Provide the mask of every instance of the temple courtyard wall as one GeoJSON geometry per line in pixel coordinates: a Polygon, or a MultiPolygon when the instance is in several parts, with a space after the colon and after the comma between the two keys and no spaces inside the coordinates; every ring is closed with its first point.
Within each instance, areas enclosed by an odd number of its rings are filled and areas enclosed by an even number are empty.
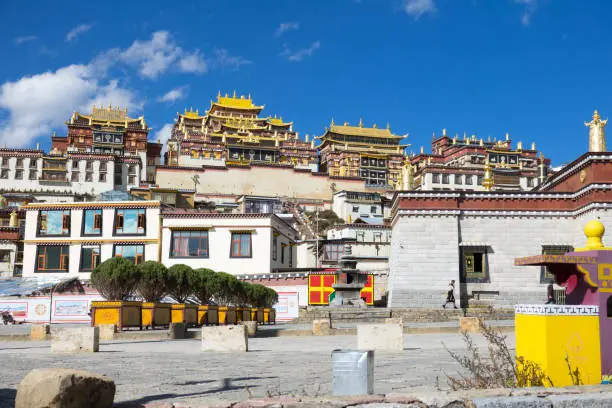
{"type": "Polygon", "coordinates": [[[543,280],[543,270],[539,267],[514,266],[514,258],[541,254],[544,247],[582,247],[586,243],[582,228],[589,220],[599,218],[608,228],[604,237],[604,243],[612,243],[612,206],[608,204],[598,209],[563,215],[559,212],[543,212],[539,215],[516,214],[500,211],[490,215],[470,215],[460,211],[439,211],[428,214],[409,214],[399,215],[392,229],[393,242],[391,249],[389,283],[389,306],[394,308],[403,307],[442,307],[449,283],[453,278],[456,282],[455,293],[458,307],[462,298],[462,306],[478,304],[497,306],[510,306],[521,303],[545,303],[548,281],[543,280]],[[485,255],[485,272],[483,278],[471,278],[464,273],[462,251],[482,251],[485,255]]]}
{"type": "Polygon", "coordinates": [[[194,189],[194,183],[193,178],[196,174],[200,180],[196,191],[210,194],[219,193],[237,195],[255,195],[272,197],[277,196],[329,200],[334,191],[346,190],[351,191],[366,191],[364,180],[358,179],[332,178],[324,174],[315,174],[307,170],[296,170],[290,167],[270,166],[254,166],[218,168],[207,167],[203,168],[167,167],[161,166],[156,169],[156,182],[160,188],[185,189],[194,189]]]}

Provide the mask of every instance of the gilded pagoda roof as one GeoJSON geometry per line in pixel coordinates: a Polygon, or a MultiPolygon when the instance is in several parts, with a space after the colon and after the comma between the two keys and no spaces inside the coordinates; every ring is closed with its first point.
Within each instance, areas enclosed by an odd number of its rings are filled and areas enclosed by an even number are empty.
{"type": "Polygon", "coordinates": [[[293,125],[293,122],[284,122],[282,118],[283,117],[277,118],[276,115],[273,117],[269,117],[267,118],[267,122],[275,126],[288,126],[293,125]]]}
{"type": "Polygon", "coordinates": [[[378,128],[375,124],[371,127],[364,127],[361,119],[358,126],[350,126],[347,121],[342,125],[336,125],[332,119],[330,127],[326,131],[324,135],[316,138],[319,139],[325,139],[328,133],[333,133],[345,135],[384,138],[402,139],[408,136],[406,135],[396,135],[391,132],[388,124],[386,128],[378,128]]]}
{"type": "Polygon", "coordinates": [[[79,119],[84,119],[88,120],[90,124],[94,122],[99,123],[109,123],[120,124],[125,126],[129,123],[139,123],[142,125],[143,129],[146,128],[146,123],[143,116],[136,118],[130,118],[128,115],[128,111],[127,107],[122,109],[118,106],[115,107],[109,104],[108,107],[100,106],[92,106],[92,110],[91,114],[87,115],[75,111],[70,120],[69,124],[74,124],[79,119]]]}
{"type": "Polygon", "coordinates": [[[237,109],[248,110],[257,110],[261,111],[266,106],[264,105],[259,106],[254,104],[249,94],[246,98],[243,94],[239,98],[234,90],[233,96],[229,96],[226,92],[225,96],[221,96],[221,92],[217,96],[217,102],[211,101],[211,109],[216,106],[223,108],[237,109]]]}
{"type": "Polygon", "coordinates": [[[196,109],[195,112],[191,106],[189,110],[189,111],[185,108],[183,114],[178,113],[178,115],[188,119],[202,119],[205,117],[200,115],[199,114],[199,110],[196,109]]]}

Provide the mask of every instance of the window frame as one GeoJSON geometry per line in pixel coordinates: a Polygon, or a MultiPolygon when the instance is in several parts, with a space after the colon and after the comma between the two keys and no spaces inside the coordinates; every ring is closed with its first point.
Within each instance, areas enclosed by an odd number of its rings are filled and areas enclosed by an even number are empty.
{"type": "MultiPolygon", "coordinates": [[[[208,229],[204,229],[200,230],[171,230],[171,237],[169,258],[176,259],[206,259],[210,258],[210,235],[208,229]],[[175,234],[190,233],[194,232],[199,232],[200,234],[199,241],[200,245],[199,249],[202,250],[201,244],[203,240],[202,233],[206,234],[205,242],[206,240],[206,255],[193,256],[189,255],[175,255],[175,234]]],[[[187,253],[189,253],[189,242],[188,244],[187,253]]],[[[188,237],[189,240],[191,237],[188,237]]]]}
{"type": "Polygon", "coordinates": [[[113,236],[142,236],[146,235],[146,217],[146,208],[116,208],[114,212],[113,223],[113,236]],[[137,231],[140,224],[140,216],[143,215],[143,232],[139,232],[129,233],[118,232],[118,217],[120,212],[123,212],[122,216],[123,220],[121,229],[123,229],[125,225],[125,211],[140,211],[137,216],[137,231]]]}
{"type": "Polygon", "coordinates": [[[272,245],[272,259],[273,261],[277,261],[278,257],[278,236],[279,234],[275,232],[273,232],[272,245]]]}
{"type": "MultiPolygon", "coordinates": [[[[541,255],[561,255],[567,252],[574,252],[574,246],[567,244],[569,245],[541,245],[541,255]],[[545,252],[551,250],[554,252],[545,252]]],[[[555,282],[554,275],[548,272],[548,267],[544,265],[540,267],[540,284],[549,284],[555,282]]]]}
{"type": "Polygon", "coordinates": [[[230,238],[230,258],[252,258],[252,232],[248,231],[232,231],[230,238]],[[238,254],[234,254],[234,248],[235,236],[241,236],[244,235],[248,235],[249,237],[248,255],[241,255],[242,249],[242,243],[241,239],[236,240],[239,244],[239,249],[238,254]]]}
{"type": "Polygon", "coordinates": [[[288,253],[288,265],[290,268],[293,267],[293,248],[294,246],[291,242],[288,247],[289,248],[288,253]]]}
{"type": "Polygon", "coordinates": [[[460,248],[460,281],[463,283],[490,283],[489,253],[492,252],[488,246],[464,246],[460,248]],[[466,272],[466,255],[482,254],[482,268],[484,269],[480,274],[480,276],[476,276],[475,272],[466,272]],[[470,273],[473,275],[468,275],[470,273]]]}
{"type": "MultiPolygon", "coordinates": [[[[101,236],[103,232],[103,210],[101,209],[97,209],[93,208],[95,209],[84,209],[83,211],[82,222],[81,235],[84,236],[101,236]],[[86,222],[86,217],[88,212],[93,212],[95,211],[99,211],[100,226],[99,229],[100,231],[97,233],[87,233],[85,232],[86,222]]],[[[97,214],[94,214],[94,230],[95,228],[95,218],[97,214]]]]}
{"type": "MultiPolygon", "coordinates": [[[[37,222],[36,237],[65,237],[71,235],[71,210],[40,210],[37,215],[37,222]],[[42,220],[41,215],[44,213],[49,213],[50,212],[62,212],[62,233],[58,234],[44,234],[41,232],[42,220]],[[66,223],[66,217],[68,225],[67,232],[63,232],[65,223],[66,223]]],[[[47,223],[48,221],[48,214],[47,215],[47,223]]]]}
{"type": "Polygon", "coordinates": [[[1,249],[0,252],[0,263],[10,263],[11,261],[11,253],[14,252],[9,249],[1,249]],[[3,260],[3,257],[8,257],[8,259],[7,260],[3,260]]]}
{"type": "Polygon", "coordinates": [[[141,247],[142,249],[141,261],[137,263],[139,256],[138,251],[136,252],[135,261],[135,265],[139,265],[145,261],[145,245],[143,244],[114,244],[113,247],[113,257],[119,257],[123,258],[123,256],[117,254],[117,248],[120,247],[141,247]]]}
{"type": "Polygon", "coordinates": [[[284,264],[285,262],[285,249],[287,248],[287,244],[283,243],[281,243],[281,264],[284,264]]]}
{"type": "Polygon", "coordinates": [[[68,273],[70,266],[70,245],[37,245],[36,251],[35,268],[35,273],[68,273]],[[47,250],[50,248],[60,248],[59,261],[60,269],[46,269],[47,259],[47,250]],[[40,260],[41,256],[44,256],[45,260],[44,262],[45,268],[40,268],[40,260]],[[41,254],[41,249],[44,250],[44,254],[45,255],[41,254]],[[61,269],[63,264],[66,269],[61,269]]]}
{"type": "MultiPolygon", "coordinates": [[[[81,246],[79,254],[79,272],[82,272],[87,273],[92,272],[101,262],[101,245],[97,244],[99,245],[81,245],[81,246]],[[86,268],[85,269],[83,264],[84,256],[84,250],[87,249],[95,249],[96,247],[98,252],[97,255],[97,264],[90,269],[86,268]]],[[[94,256],[94,254],[93,253],[92,256],[92,260],[94,256]]]]}

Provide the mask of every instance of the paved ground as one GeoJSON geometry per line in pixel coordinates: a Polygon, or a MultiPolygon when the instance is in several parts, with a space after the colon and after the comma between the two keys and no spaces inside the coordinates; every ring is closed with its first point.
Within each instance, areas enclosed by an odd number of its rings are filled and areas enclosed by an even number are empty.
{"type": "MultiPolygon", "coordinates": [[[[117,384],[116,401],[126,405],[159,402],[210,403],[216,401],[236,401],[258,396],[285,394],[311,395],[331,393],[331,352],[335,349],[356,347],[356,336],[330,336],[326,337],[275,337],[249,339],[249,353],[200,353],[200,340],[148,341],[119,341],[101,344],[99,353],[63,356],[51,354],[49,342],[0,341],[0,408],[8,405],[20,380],[33,368],[48,367],[65,367],[90,370],[110,376],[117,384]]],[[[442,387],[446,388],[445,373],[454,374],[458,368],[444,348],[443,344],[455,351],[464,350],[463,342],[459,334],[421,334],[405,336],[404,351],[396,353],[377,352],[375,356],[375,392],[380,393],[434,390],[437,377],[442,387]]],[[[508,333],[508,345],[514,348],[513,334],[508,333]]],[[[476,343],[484,346],[482,339],[477,335],[476,343]]]]}

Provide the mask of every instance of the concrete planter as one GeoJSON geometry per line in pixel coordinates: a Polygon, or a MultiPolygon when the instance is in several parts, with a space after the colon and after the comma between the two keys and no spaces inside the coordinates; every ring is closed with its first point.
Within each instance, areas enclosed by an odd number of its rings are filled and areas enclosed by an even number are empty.
{"type": "Polygon", "coordinates": [[[197,326],[198,322],[198,306],[190,304],[171,304],[171,323],[184,323],[188,326],[197,326]]]}
{"type": "Polygon", "coordinates": [[[202,326],[207,325],[219,325],[219,307],[215,305],[198,305],[198,325],[202,326]]]}
{"type": "Polygon", "coordinates": [[[128,301],[92,301],[91,308],[92,326],[98,326],[104,324],[114,324],[120,330],[127,328],[137,328],[142,329],[142,302],[128,301]]]}
{"type": "Polygon", "coordinates": [[[171,318],[171,303],[165,303],[143,302],[142,305],[142,323],[143,327],[151,328],[160,327],[166,327],[170,324],[171,318]]]}

